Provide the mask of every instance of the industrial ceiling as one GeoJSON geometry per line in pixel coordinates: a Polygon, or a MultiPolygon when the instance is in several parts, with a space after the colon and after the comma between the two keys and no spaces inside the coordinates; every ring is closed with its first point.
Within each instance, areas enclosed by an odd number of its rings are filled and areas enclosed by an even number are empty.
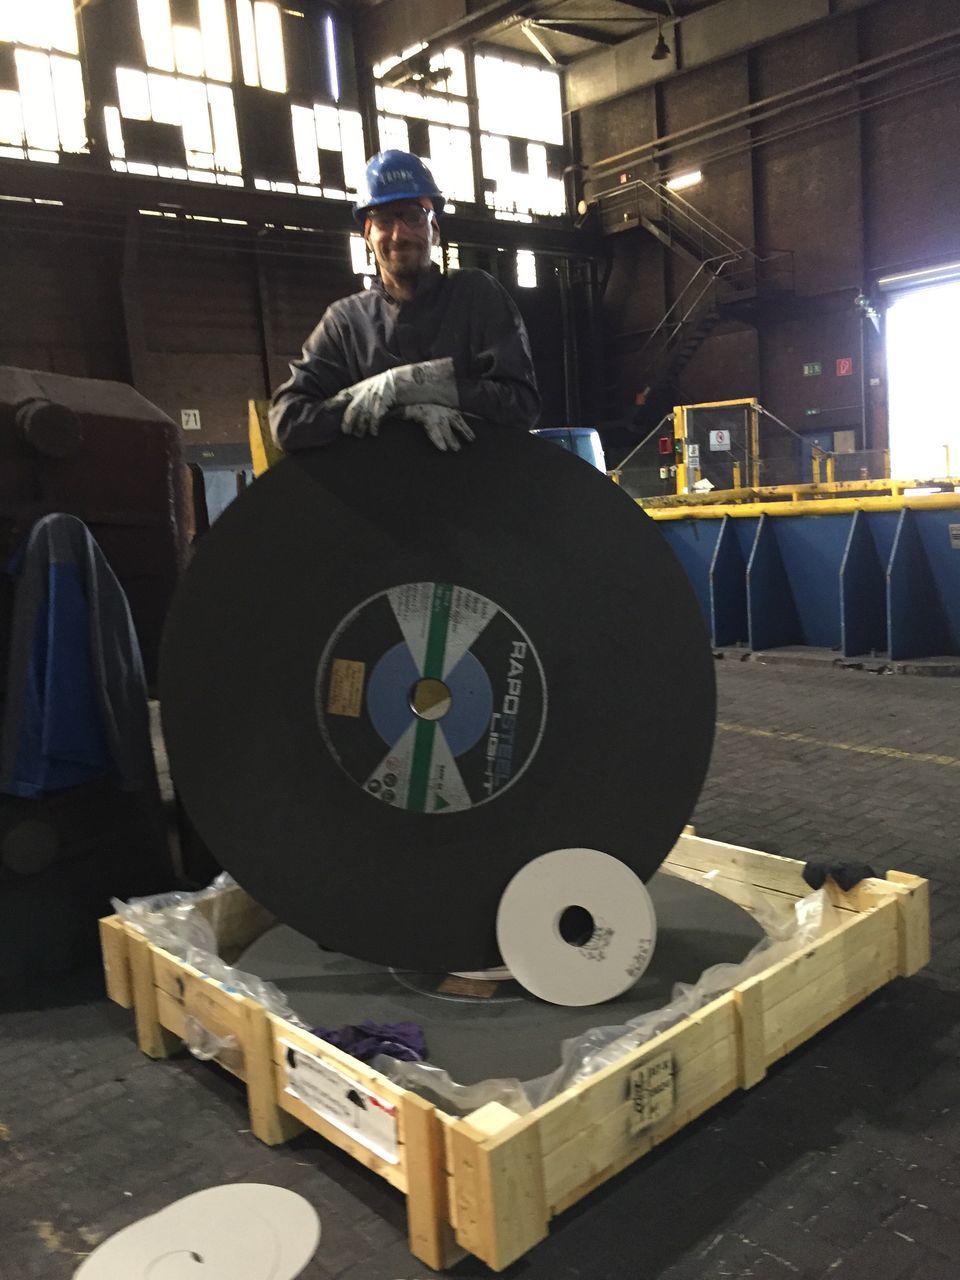
{"type": "MultiPolygon", "coordinates": [[[[514,1],[507,3],[491,3],[468,6],[471,11],[454,20],[449,19],[450,6],[436,5],[436,21],[421,21],[420,38],[432,43],[437,38],[479,41],[527,53],[536,52],[548,63],[564,67],[600,49],[614,46],[645,32],[655,32],[659,27],[667,37],[690,14],[713,6],[722,0],[534,0],[519,4],[514,1]]],[[[363,7],[374,8],[389,2],[385,0],[357,0],[363,7]]],[[[428,5],[421,8],[421,14],[431,12],[428,5]]]]}

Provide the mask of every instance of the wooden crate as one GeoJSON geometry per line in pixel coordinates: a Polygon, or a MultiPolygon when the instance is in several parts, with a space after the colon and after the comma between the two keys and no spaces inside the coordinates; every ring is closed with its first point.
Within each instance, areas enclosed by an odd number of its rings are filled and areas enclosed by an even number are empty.
{"type": "MultiPolygon", "coordinates": [[[[279,1144],[306,1126],[345,1151],[406,1195],[411,1253],[434,1269],[451,1265],[467,1251],[500,1271],[546,1237],[549,1221],[731,1093],[759,1083],[769,1066],[896,976],[916,973],[929,959],[929,883],[916,876],[891,871],[886,880],[868,879],[845,895],[830,882],[827,889],[839,921],[802,950],[765,968],[659,1036],[525,1116],[492,1102],[464,1118],[453,1117],[340,1050],[267,1011],[255,1000],[228,989],[148,941],[116,915],[100,921],[108,995],[135,1013],[138,1046],[157,1059],[179,1050],[191,1017],[226,1043],[216,1060],[246,1083],[251,1131],[266,1144],[279,1144]]],[[[808,892],[800,862],[684,834],[663,866],[666,872],[701,883],[750,909],[759,901],[787,912],[808,892]]],[[[270,926],[273,918],[237,887],[215,892],[202,903],[228,959],[270,926]]]]}

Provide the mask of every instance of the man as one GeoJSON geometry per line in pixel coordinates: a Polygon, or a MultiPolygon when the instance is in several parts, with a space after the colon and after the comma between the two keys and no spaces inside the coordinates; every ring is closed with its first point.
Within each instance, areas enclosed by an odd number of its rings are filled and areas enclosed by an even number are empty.
{"type": "Polygon", "coordinates": [[[304,345],[302,357],[291,364],[291,377],[276,390],[269,414],[276,443],[289,452],[328,443],[341,432],[358,436],[377,434],[382,420],[392,413],[420,423],[437,449],[456,450],[474,438],[476,424],[490,423],[527,430],[536,425],[540,404],[526,330],[514,303],[494,278],[479,270],[464,270],[445,277],[431,261],[431,247],[439,243],[438,219],[445,202],[429,170],[416,156],[392,149],[372,157],[366,168],[366,186],[352,212],[379,266],[379,278],[371,288],[331,304],[304,345]]]}

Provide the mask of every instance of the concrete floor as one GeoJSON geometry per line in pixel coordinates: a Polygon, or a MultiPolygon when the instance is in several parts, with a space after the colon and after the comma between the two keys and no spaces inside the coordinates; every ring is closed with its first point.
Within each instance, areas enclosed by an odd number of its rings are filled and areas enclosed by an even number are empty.
{"type": "MultiPolygon", "coordinates": [[[[960,681],[737,662],[731,655],[718,662],[720,721],[713,766],[694,820],[701,834],[795,857],[842,855],[928,876],[933,882],[934,957],[919,976],[893,983],[778,1065],[756,1089],[733,1097],[553,1223],[550,1238],[505,1274],[527,1280],[699,1280],[828,1277],[835,1280],[955,1280],[960,1273],[960,852],[960,681]]],[[[191,1191],[235,1179],[286,1185],[309,1198],[321,1215],[323,1234],[315,1259],[303,1274],[311,1280],[413,1280],[429,1273],[407,1253],[402,1197],[312,1135],[271,1151],[248,1134],[243,1095],[233,1081],[190,1057],[153,1064],[132,1043],[132,1017],[103,999],[95,971],[60,985],[43,1007],[0,1014],[0,1274],[4,1280],[65,1280],[94,1245],[109,1233],[191,1191]]],[[[449,1274],[463,1278],[489,1274],[481,1264],[466,1261],[449,1274]]]]}

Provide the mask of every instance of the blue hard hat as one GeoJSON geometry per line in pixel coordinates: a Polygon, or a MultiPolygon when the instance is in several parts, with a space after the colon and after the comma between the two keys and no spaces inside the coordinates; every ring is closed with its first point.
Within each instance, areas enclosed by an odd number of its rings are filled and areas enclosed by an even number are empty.
{"type": "Polygon", "coordinates": [[[353,215],[359,226],[363,228],[367,211],[373,207],[399,200],[429,197],[437,214],[442,211],[445,201],[429,169],[416,155],[399,150],[388,150],[372,156],[367,164],[365,174],[365,187],[359,191],[357,203],[353,207],[353,215]]]}

